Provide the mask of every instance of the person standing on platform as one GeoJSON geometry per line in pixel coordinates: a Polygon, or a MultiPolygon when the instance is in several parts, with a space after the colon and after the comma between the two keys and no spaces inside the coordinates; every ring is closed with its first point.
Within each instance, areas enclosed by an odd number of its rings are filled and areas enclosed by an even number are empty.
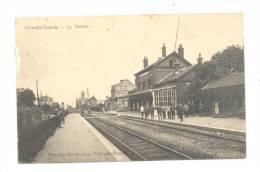
{"type": "Polygon", "coordinates": [[[167,106],[167,113],[168,119],[171,119],[171,107],[169,106],[167,106]]]}
{"type": "Polygon", "coordinates": [[[153,105],[152,105],[150,109],[151,119],[154,119],[154,111],[155,109],[153,105]]]}
{"type": "Polygon", "coordinates": [[[58,112],[59,124],[59,128],[63,128],[62,125],[63,124],[65,124],[65,120],[64,117],[65,119],[65,114],[63,110],[59,110],[58,112]]]}
{"type": "Polygon", "coordinates": [[[158,119],[161,120],[162,120],[162,116],[161,112],[162,114],[162,109],[160,105],[157,109],[158,115],[158,119]]]}
{"type": "Polygon", "coordinates": [[[162,114],[164,120],[166,117],[166,110],[164,106],[162,108],[162,114]]]}
{"type": "Polygon", "coordinates": [[[144,116],[144,108],[141,104],[140,111],[142,119],[144,116]]]}
{"type": "Polygon", "coordinates": [[[149,108],[145,108],[144,112],[145,116],[145,119],[147,119],[149,115],[149,108]]]}
{"type": "Polygon", "coordinates": [[[103,114],[105,114],[105,108],[104,107],[102,108],[103,114]]]}
{"type": "Polygon", "coordinates": [[[173,103],[170,108],[171,110],[171,119],[174,119],[175,121],[175,108],[173,103]]]}
{"type": "Polygon", "coordinates": [[[183,106],[180,102],[179,107],[179,113],[178,111],[179,117],[181,122],[183,122],[184,110],[183,106]]]}
{"type": "Polygon", "coordinates": [[[168,118],[167,117],[167,108],[168,107],[164,106],[164,119],[168,118]]]}
{"type": "Polygon", "coordinates": [[[177,115],[179,120],[181,117],[181,115],[182,111],[181,113],[182,109],[182,104],[180,102],[177,106],[177,115]]]}

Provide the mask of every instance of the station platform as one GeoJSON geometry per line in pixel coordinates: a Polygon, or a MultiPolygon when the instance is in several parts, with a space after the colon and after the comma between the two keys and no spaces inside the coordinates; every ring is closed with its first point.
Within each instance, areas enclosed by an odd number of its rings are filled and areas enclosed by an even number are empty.
{"type": "MultiPolygon", "coordinates": [[[[197,117],[192,117],[184,118],[184,120],[182,123],[177,117],[175,120],[163,119],[163,121],[165,121],[175,123],[191,125],[203,127],[208,128],[216,129],[225,130],[243,133],[246,133],[246,123],[244,119],[232,118],[229,117],[225,118],[218,118],[214,117],[214,118],[209,116],[205,117],[195,116],[197,117]]],[[[109,111],[105,113],[130,116],[135,117],[141,118],[141,114],[137,112],[130,111],[124,112],[109,111]]],[[[158,116],[155,114],[154,120],[158,120],[158,116]]],[[[148,119],[151,119],[150,115],[148,119]]]]}
{"type": "Polygon", "coordinates": [[[61,128],[57,128],[53,136],[50,137],[46,142],[42,150],[38,152],[38,153],[32,163],[54,163],[91,162],[100,162],[123,161],[130,161],[128,157],[126,156],[119,150],[109,141],[102,135],[88,122],[82,117],[77,113],[66,116],[64,125],[63,123],[61,128]]]}

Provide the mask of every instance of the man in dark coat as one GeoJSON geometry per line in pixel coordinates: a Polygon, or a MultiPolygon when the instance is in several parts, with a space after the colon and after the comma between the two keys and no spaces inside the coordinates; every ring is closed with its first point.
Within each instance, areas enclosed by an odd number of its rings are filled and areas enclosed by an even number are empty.
{"type": "Polygon", "coordinates": [[[154,112],[155,108],[156,107],[152,106],[150,108],[151,119],[154,119],[154,112]]]}
{"type": "Polygon", "coordinates": [[[157,109],[158,115],[158,119],[161,120],[162,120],[162,109],[160,105],[157,109]]]}
{"type": "Polygon", "coordinates": [[[162,111],[163,119],[166,119],[166,109],[164,105],[162,108],[162,111]]]}
{"type": "Polygon", "coordinates": [[[145,119],[147,119],[149,115],[149,108],[146,107],[144,111],[145,117],[145,119]]]}
{"type": "Polygon", "coordinates": [[[174,119],[175,121],[175,107],[173,103],[170,108],[171,108],[171,119],[174,119]]]}
{"type": "Polygon", "coordinates": [[[180,102],[177,107],[178,118],[179,118],[182,123],[183,121],[183,106],[180,102]]]}

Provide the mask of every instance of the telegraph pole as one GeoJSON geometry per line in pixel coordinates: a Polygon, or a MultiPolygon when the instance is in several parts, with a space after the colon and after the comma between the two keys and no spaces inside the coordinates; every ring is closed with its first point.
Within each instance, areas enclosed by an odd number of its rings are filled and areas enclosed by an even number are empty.
{"type": "Polygon", "coordinates": [[[178,22],[177,29],[175,42],[174,51],[175,53],[176,48],[177,40],[179,27],[180,19],[179,17],[178,22]]]}
{"type": "Polygon", "coordinates": [[[37,105],[40,106],[39,96],[38,89],[38,80],[36,80],[36,84],[37,98],[37,105]]]}

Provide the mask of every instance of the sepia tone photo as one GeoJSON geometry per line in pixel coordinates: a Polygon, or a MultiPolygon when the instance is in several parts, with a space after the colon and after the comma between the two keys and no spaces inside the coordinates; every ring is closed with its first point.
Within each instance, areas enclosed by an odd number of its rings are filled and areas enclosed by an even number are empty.
{"type": "Polygon", "coordinates": [[[16,37],[17,111],[18,163],[72,163],[130,161],[187,160],[232,159],[246,159],[246,126],[244,60],[243,13],[204,13],[202,14],[161,14],[139,15],[105,16],[47,17],[25,17],[16,18],[16,37]]]}

